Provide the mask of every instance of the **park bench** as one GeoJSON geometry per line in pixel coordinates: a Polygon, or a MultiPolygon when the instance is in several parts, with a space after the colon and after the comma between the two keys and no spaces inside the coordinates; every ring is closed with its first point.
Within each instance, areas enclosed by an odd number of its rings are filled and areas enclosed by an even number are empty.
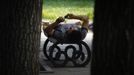
{"type": "Polygon", "coordinates": [[[43,52],[45,56],[53,65],[53,66],[58,67],[62,67],[67,66],[68,63],[71,62],[73,63],[73,66],[77,67],[81,67],[85,66],[90,62],[91,56],[91,52],[89,46],[82,40],[81,40],[77,42],[73,42],[61,40],[58,40],[53,37],[48,37],[44,43],[43,50],[43,52]]]}
{"type": "Polygon", "coordinates": [[[45,57],[54,65],[52,66],[59,67],[63,67],[67,65],[70,61],[73,63],[73,66],[78,67],[83,67],[87,65],[90,61],[91,57],[91,52],[89,46],[83,41],[82,40],[78,42],[71,42],[67,41],[65,42],[59,41],[52,37],[48,37],[50,38],[47,38],[44,44],[43,50],[45,57]]]}

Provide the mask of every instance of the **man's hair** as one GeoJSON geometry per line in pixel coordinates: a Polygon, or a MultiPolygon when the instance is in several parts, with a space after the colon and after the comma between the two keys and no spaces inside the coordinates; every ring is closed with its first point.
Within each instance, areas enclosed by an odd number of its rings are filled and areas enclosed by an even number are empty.
{"type": "Polygon", "coordinates": [[[67,37],[68,41],[73,42],[79,42],[82,38],[81,32],[77,30],[73,30],[73,31],[67,34],[67,37]]]}

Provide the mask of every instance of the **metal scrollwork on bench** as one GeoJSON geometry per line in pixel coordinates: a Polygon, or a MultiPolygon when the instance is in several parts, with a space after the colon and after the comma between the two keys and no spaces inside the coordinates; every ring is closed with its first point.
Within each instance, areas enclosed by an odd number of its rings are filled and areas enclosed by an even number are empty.
{"type": "Polygon", "coordinates": [[[44,44],[43,50],[44,54],[48,60],[50,60],[55,67],[61,67],[66,66],[67,63],[71,61],[74,65],[74,66],[79,67],[85,66],[90,62],[91,54],[90,48],[88,46],[84,41],[82,41],[75,43],[62,43],[58,42],[55,40],[52,41],[51,39],[47,39],[44,44]],[[65,48],[64,48],[60,46],[65,46],[65,48]],[[64,44],[66,45],[63,45],[64,44]]]}

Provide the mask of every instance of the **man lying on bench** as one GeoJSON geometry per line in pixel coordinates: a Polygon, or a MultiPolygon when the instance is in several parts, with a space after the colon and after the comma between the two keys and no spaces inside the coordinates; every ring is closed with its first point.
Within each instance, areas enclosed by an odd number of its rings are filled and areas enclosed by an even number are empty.
{"type": "Polygon", "coordinates": [[[85,38],[89,28],[88,29],[89,20],[88,16],[84,15],[76,15],[72,14],[68,14],[63,17],[65,18],[61,17],[57,18],[56,21],[48,25],[47,25],[46,29],[44,25],[43,28],[44,33],[47,37],[51,37],[56,38],[54,39],[64,42],[62,41],[67,42],[65,41],[72,42],[78,42],[84,39],[85,38]],[[80,21],[74,24],[62,24],[60,23],[65,21],[65,19],[75,19],[80,20],[80,21]]]}

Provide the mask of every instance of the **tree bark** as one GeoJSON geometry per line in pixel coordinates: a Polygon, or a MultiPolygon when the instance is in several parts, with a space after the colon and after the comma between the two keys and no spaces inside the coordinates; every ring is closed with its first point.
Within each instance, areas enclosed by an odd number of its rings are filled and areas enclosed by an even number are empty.
{"type": "Polygon", "coordinates": [[[40,41],[41,26],[40,22],[41,23],[42,0],[2,0],[0,4],[1,13],[0,16],[0,35],[1,33],[0,40],[1,45],[0,48],[0,75],[39,75],[39,64],[38,57],[40,41]]]}
{"type": "Polygon", "coordinates": [[[94,16],[95,14],[94,21],[94,26],[93,46],[93,57],[91,65],[91,75],[134,75],[134,59],[133,61],[134,55],[134,25],[133,27],[134,21],[133,22],[134,16],[133,14],[134,12],[134,9],[132,0],[125,0],[121,1],[115,0],[96,0],[95,3],[95,9],[94,16]]]}

